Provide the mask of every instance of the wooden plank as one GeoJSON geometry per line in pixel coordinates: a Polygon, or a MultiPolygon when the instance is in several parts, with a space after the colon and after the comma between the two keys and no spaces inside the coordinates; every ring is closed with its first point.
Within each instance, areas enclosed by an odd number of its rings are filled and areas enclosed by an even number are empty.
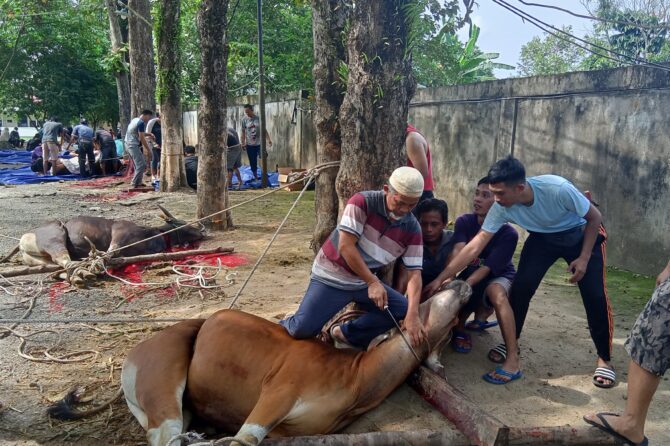
{"type": "Polygon", "coordinates": [[[452,386],[444,379],[426,367],[421,366],[408,378],[407,383],[428,402],[444,415],[475,445],[488,446],[507,444],[509,429],[504,423],[482,409],[461,392],[452,386]]]}
{"type": "Polygon", "coordinates": [[[269,438],[263,440],[261,444],[265,446],[287,446],[291,445],[310,446],[349,446],[353,445],[360,446],[412,445],[421,446],[470,446],[470,442],[466,437],[459,433],[451,430],[443,431],[417,430],[417,431],[377,432],[354,434],[339,434],[293,437],[269,438]]]}
{"type": "Polygon", "coordinates": [[[596,428],[587,425],[574,427],[576,426],[568,426],[542,427],[514,428],[510,428],[509,435],[509,444],[516,446],[551,445],[590,446],[615,445],[620,445],[625,443],[620,442],[615,438],[596,428]]]}

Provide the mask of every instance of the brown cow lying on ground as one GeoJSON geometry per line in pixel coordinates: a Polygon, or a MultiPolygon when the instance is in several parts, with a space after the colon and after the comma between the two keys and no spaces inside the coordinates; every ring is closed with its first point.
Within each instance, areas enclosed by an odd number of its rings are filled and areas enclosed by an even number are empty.
{"type": "MultiPolygon", "coordinates": [[[[339,350],[318,340],[294,340],[280,325],[240,311],[224,310],[214,314],[206,320],[188,320],[175,325],[136,346],[125,361],[122,373],[122,387],[130,410],[146,431],[150,446],[165,446],[172,437],[186,431],[191,415],[222,432],[237,432],[236,439],[256,445],[267,436],[290,436],[324,434],[336,431],[351,423],[356,417],[380,404],[419,364],[399,333],[395,333],[386,341],[366,352],[339,350]]],[[[414,349],[421,359],[432,358],[431,365],[435,366],[440,350],[456,322],[456,315],[471,293],[470,285],[457,281],[420,306],[420,315],[427,331],[427,341],[414,349]]]]}
{"type": "MultiPolygon", "coordinates": [[[[48,264],[56,264],[76,273],[69,275],[69,280],[76,285],[81,285],[93,275],[84,269],[76,269],[76,263],[72,260],[80,260],[87,257],[93,244],[98,251],[107,252],[165,232],[180,226],[185,223],[175,218],[163,207],[159,206],[166,224],[156,228],[147,228],[125,220],[112,220],[99,217],[81,216],[65,221],[51,221],[22,236],[19,243],[8,256],[2,259],[0,264],[20,251],[24,263],[29,266],[36,266],[48,264]]],[[[200,228],[186,226],[178,230],[114,253],[114,255],[133,256],[159,253],[167,250],[171,246],[200,240],[204,237],[200,228]]]]}

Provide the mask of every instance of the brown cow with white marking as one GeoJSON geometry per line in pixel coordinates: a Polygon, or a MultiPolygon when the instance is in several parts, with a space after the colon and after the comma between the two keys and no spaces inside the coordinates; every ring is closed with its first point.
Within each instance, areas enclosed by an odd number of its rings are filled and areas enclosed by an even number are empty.
{"type": "MultiPolygon", "coordinates": [[[[255,316],[235,310],[224,310],[214,314],[206,320],[189,320],[175,325],[136,346],[125,361],[122,373],[122,387],[130,410],[146,431],[150,446],[165,446],[172,437],[186,431],[189,417],[195,416],[220,431],[237,432],[235,439],[256,445],[267,436],[294,436],[330,433],[345,427],[363,413],[379,405],[419,364],[398,332],[386,341],[366,352],[340,350],[316,340],[295,340],[279,325],[255,316]]],[[[439,353],[456,321],[456,314],[472,292],[468,284],[458,280],[420,306],[420,315],[427,332],[427,341],[414,349],[421,359],[429,358],[429,367],[439,370],[439,353]]]]}

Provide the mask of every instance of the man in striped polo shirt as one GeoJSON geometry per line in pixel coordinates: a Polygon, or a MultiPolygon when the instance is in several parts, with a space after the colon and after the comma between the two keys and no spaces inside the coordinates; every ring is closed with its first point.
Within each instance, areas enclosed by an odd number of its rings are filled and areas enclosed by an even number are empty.
{"type": "Polygon", "coordinates": [[[312,269],[311,281],[299,308],[295,314],[280,322],[293,338],[302,339],[316,336],[328,320],[349,303],[355,300],[367,313],[353,321],[335,327],[330,331],[337,344],[346,343],[356,348],[365,349],[374,337],[394,327],[394,323],[385,308],[390,310],[396,320],[404,319],[404,327],[412,343],[417,347],[425,338],[425,331],[418,312],[422,288],[421,273],[423,254],[421,228],[411,212],[423,193],[423,178],[419,171],[410,167],[400,167],[394,171],[382,191],[368,191],[357,193],[348,201],[339,224],[317,254],[312,269]],[[409,274],[407,298],[383,283],[374,273],[400,257],[409,274]]]}

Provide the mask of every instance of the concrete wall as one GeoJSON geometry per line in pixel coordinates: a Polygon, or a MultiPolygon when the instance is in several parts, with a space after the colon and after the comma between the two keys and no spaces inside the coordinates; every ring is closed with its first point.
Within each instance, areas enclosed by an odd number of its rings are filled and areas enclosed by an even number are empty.
{"type": "MultiPolygon", "coordinates": [[[[608,264],[655,275],[670,258],[670,127],[670,73],[654,68],[628,67],[619,69],[504,80],[418,91],[410,106],[409,120],[425,134],[431,147],[437,196],[448,200],[451,218],[470,211],[472,193],[478,179],[485,175],[492,162],[511,153],[525,163],[529,175],[553,173],[569,178],[579,189],[592,191],[594,200],[600,203],[609,235],[608,264]]],[[[267,98],[268,129],[275,146],[269,151],[269,167],[274,170],[275,164],[307,168],[316,165],[316,137],[308,102],[295,93],[267,98]],[[295,125],[290,122],[294,107],[298,108],[295,125]]],[[[239,130],[243,103],[257,104],[255,97],[238,98],[229,108],[229,123],[239,130]]],[[[185,128],[185,135],[195,134],[185,128]]]]}

